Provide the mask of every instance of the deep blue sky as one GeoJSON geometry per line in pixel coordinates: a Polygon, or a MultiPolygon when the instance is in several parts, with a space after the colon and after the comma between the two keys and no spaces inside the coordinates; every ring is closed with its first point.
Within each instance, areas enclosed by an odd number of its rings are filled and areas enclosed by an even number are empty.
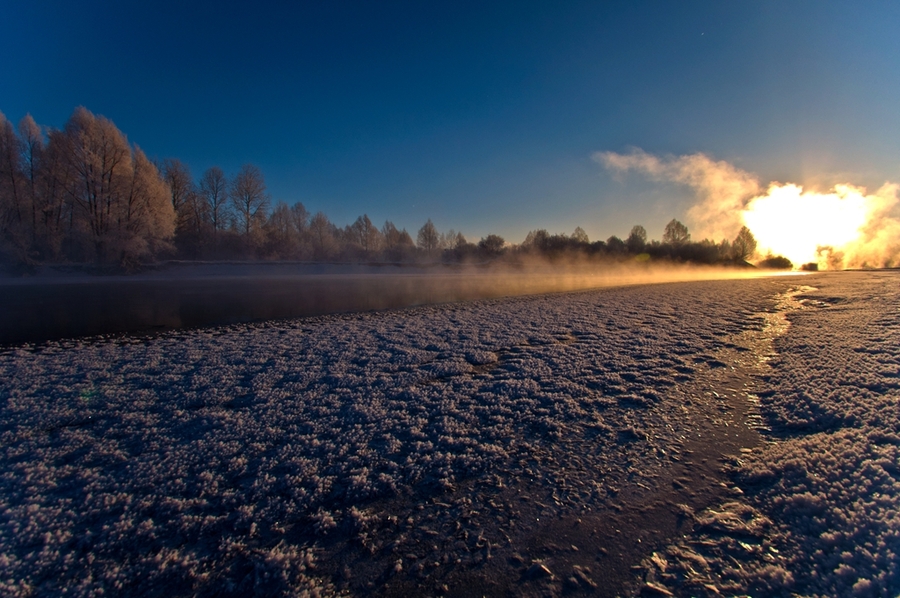
{"type": "Polygon", "coordinates": [[[15,123],[29,111],[40,124],[60,128],[78,105],[109,118],[152,158],[177,157],[189,164],[195,177],[214,164],[233,174],[246,161],[261,167],[273,200],[302,201],[311,212],[321,210],[341,226],[365,212],[379,225],[387,218],[414,233],[429,216],[441,231],[454,227],[473,241],[493,231],[517,243],[533,227],[569,233],[580,224],[593,240],[626,235],[633,224],[642,223],[656,239],[669,219],[683,216],[691,200],[686,191],[630,177],[616,180],[590,157],[595,151],[625,151],[634,146],[659,155],[704,152],[772,180],[829,184],[839,180],[874,187],[900,176],[900,2],[753,1],[677,2],[425,2],[207,3],[53,2],[10,0],[0,11],[0,110],[15,123]]]}

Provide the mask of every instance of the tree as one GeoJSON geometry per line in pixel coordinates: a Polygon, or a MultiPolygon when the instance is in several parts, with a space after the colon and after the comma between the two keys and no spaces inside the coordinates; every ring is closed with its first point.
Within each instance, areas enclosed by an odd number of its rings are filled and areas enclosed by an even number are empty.
{"type": "Polygon", "coordinates": [[[743,226],[740,230],[737,236],[732,243],[733,256],[736,261],[746,261],[755,254],[757,246],[757,241],[748,227],[743,226]]]}
{"type": "Polygon", "coordinates": [[[168,242],[175,234],[175,210],[170,208],[166,185],[155,166],[136,145],[132,152],[132,167],[130,183],[121,220],[120,241],[121,246],[119,260],[124,265],[131,265],[142,257],[154,254],[169,248],[168,242]]]}
{"type": "Polygon", "coordinates": [[[220,231],[227,229],[230,218],[228,189],[229,183],[222,169],[217,166],[213,166],[205,171],[200,181],[199,188],[200,197],[205,203],[208,220],[213,232],[214,244],[220,231]]]}
{"type": "Polygon", "coordinates": [[[15,254],[17,261],[23,262],[27,260],[28,236],[26,229],[26,215],[31,211],[25,200],[25,181],[20,142],[11,123],[0,112],[0,235],[2,233],[4,249],[15,254]]]}
{"type": "Polygon", "coordinates": [[[501,253],[505,244],[505,240],[501,236],[494,234],[490,234],[486,237],[481,239],[478,244],[479,249],[490,256],[495,256],[501,253]]]}
{"type": "Polygon", "coordinates": [[[332,230],[333,226],[325,214],[320,211],[315,214],[311,219],[309,227],[316,256],[320,258],[325,257],[330,253],[333,245],[333,235],[332,230]]]}
{"type": "Polygon", "coordinates": [[[640,225],[635,225],[631,230],[629,235],[625,241],[625,244],[629,251],[636,254],[643,252],[646,245],[647,237],[646,229],[640,225]]]}
{"type": "Polygon", "coordinates": [[[25,183],[24,188],[26,197],[25,202],[30,208],[28,216],[30,221],[28,227],[31,233],[31,245],[35,244],[37,239],[38,225],[38,215],[40,211],[39,172],[40,174],[42,156],[44,151],[44,139],[40,129],[29,113],[19,122],[19,145],[21,153],[21,161],[25,183]]]}
{"type": "Polygon", "coordinates": [[[579,226],[575,228],[575,229],[571,237],[572,241],[578,244],[585,244],[585,245],[590,243],[589,238],[585,231],[579,226]]]}
{"type": "Polygon", "coordinates": [[[672,219],[666,226],[664,232],[662,240],[663,243],[678,247],[682,246],[690,241],[690,235],[686,226],[676,219],[672,219]]]}
{"type": "Polygon", "coordinates": [[[626,247],[625,242],[616,236],[612,236],[607,239],[606,244],[606,248],[609,253],[614,254],[620,254],[625,252],[626,247]]]}
{"type": "Polygon", "coordinates": [[[365,213],[356,220],[351,228],[356,241],[366,254],[378,250],[381,244],[381,234],[365,213]]]}
{"type": "Polygon", "coordinates": [[[444,233],[440,233],[439,248],[443,250],[452,250],[456,248],[458,240],[457,237],[458,233],[452,228],[444,233]]]}
{"type": "Polygon", "coordinates": [[[265,225],[267,237],[267,250],[270,257],[282,259],[291,256],[296,253],[299,242],[299,236],[294,226],[290,207],[284,201],[278,201],[265,225]]]}
{"type": "Polygon", "coordinates": [[[529,231],[522,245],[526,248],[533,249],[543,252],[548,248],[550,236],[547,230],[543,229],[539,229],[537,230],[529,231]]]}
{"type": "Polygon", "coordinates": [[[176,215],[176,235],[182,234],[191,216],[191,208],[189,204],[194,188],[192,176],[188,167],[177,158],[167,158],[162,163],[159,169],[169,187],[169,191],[173,208],[176,215]]]}
{"type": "Polygon", "coordinates": [[[310,214],[301,202],[296,202],[291,208],[291,214],[293,226],[297,233],[302,238],[306,233],[309,226],[310,214]]]}
{"type": "Polygon", "coordinates": [[[97,260],[127,264],[168,247],[168,241],[174,234],[175,213],[167,194],[167,186],[157,169],[137,147],[132,151],[123,135],[109,119],[95,116],[81,106],[72,115],[61,134],[51,136],[51,142],[66,162],[66,196],[72,207],[72,236],[85,240],[97,260]]]}
{"type": "Polygon", "coordinates": [[[437,231],[434,225],[429,218],[427,221],[418,232],[417,239],[417,243],[418,247],[429,253],[433,252],[438,248],[440,239],[437,231]]]}
{"type": "Polygon", "coordinates": [[[62,257],[65,243],[71,245],[73,240],[73,227],[74,221],[71,203],[67,195],[67,189],[73,174],[66,148],[68,144],[63,141],[65,135],[63,131],[51,130],[47,134],[48,139],[41,153],[38,176],[38,219],[37,248],[39,255],[45,258],[56,259],[62,257]]]}
{"type": "Polygon", "coordinates": [[[255,166],[251,164],[245,164],[232,181],[230,195],[238,220],[238,225],[245,237],[249,238],[265,220],[269,202],[269,198],[261,171],[255,166]]]}

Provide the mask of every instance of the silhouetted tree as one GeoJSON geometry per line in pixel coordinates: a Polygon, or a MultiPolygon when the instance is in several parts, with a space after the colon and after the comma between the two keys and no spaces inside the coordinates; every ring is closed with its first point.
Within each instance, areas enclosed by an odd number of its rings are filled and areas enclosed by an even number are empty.
{"type": "Polygon", "coordinates": [[[545,252],[547,249],[550,236],[548,232],[544,229],[539,229],[537,230],[529,231],[522,245],[524,248],[541,252],[545,252]]]}
{"type": "Polygon", "coordinates": [[[230,195],[237,217],[239,229],[247,239],[265,220],[269,202],[269,197],[266,192],[266,188],[262,174],[258,168],[251,164],[245,164],[232,181],[230,195]]]}
{"type": "Polygon", "coordinates": [[[606,249],[609,254],[616,255],[625,253],[626,247],[625,242],[616,236],[612,236],[607,239],[606,244],[606,249]]]}
{"type": "Polygon", "coordinates": [[[434,252],[439,246],[439,235],[434,225],[429,218],[427,221],[418,232],[417,239],[417,244],[419,248],[429,253],[434,252]]]}
{"type": "Polygon", "coordinates": [[[782,256],[773,256],[770,254],[757,265],[761,268],[776,269],[791,269],[793,266],[792,262],[787,258],[782,256]]]}
{"type": "Polygon", "coordinates": [[[756,251],[757,245],[757,241],[748,227],[743,226],[740,230],[737,236],[731,244],[735,261],[745,261],[751,257],[756,251]]]}
{"type": "Polygon", "coordinates": [[[631,230],[629,235],[625,241],[625,244],[630,252],[637,254],[643,252],[647,241],[647,233],[645,228],[640,225],[635,225],[631,230]]]}
{"type": "Polygon", "coordinates": [[[585,231],[579,226],[575,228],[571,238],[574,242],[580,244],[589,244],[589,238],[585,231]]]}
{"type": "Polygon", "coordinates": [[[686,226],[676,219],[672,219],[666,226],[664,232],[662,240],[663,243],[671,245],[677,248],[690,241],[690,235],[686,226]]]}
{"type": "Polygon", "coordinates": [[[228,189],[229,185],[226,176],[220,167],[214,166],[205,171],[200,181],[199,190],[200,197],[205,204],[207,217],[212,231],[213,245],[217,245],[220,232],[227,229],[231,218],[228,199],[228,189]]]}
{"type": "Polygon", "coordinates": [[[488,236],[481,239],[478,244],[478,248],[485,254],[488,256],[496,256],[502,253],[505,244],[505,240],[501,236],[494,234],[489,234],[488,236]]]}

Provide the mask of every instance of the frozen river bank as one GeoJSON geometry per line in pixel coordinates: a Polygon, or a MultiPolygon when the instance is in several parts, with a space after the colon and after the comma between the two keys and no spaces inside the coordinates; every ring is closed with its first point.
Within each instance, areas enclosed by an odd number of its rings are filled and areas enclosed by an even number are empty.
{"type": "Polygon", "coordinates": [[[879,595],[897,591],[896,550],[897,419],[898,283],[897,273],[843,273],[835,275],[641,286],[173,332],[142,338],[58,342],[0,353],[1,390],[0,590],[15,595],[92,594],[288,595],[303,593],[482,594],[611,593],[709,588],[830,593],[829,587],[879,595]],[[816,553],[859,542],[861,547],[840,563],[816,565],[816,553]],[[820,458],[822,446],[840,456],[820,458]],[[844,494],[826,493],[837,481],[844,494]]]}

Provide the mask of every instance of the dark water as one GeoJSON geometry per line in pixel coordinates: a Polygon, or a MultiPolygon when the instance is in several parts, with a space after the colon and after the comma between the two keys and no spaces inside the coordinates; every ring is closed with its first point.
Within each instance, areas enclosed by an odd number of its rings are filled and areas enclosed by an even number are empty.
{"type": "Polygon", "coordinates": [[[124,279],[0,285],[0,346],[105,334],[136,333],[257,321],[387,309],[554,290],[552,281],[538,277],[497,279],[487,276],[476,277],[396,275],[385,274],[356,276],[310,276],[306,277],[130,280],[124,279]]]}

